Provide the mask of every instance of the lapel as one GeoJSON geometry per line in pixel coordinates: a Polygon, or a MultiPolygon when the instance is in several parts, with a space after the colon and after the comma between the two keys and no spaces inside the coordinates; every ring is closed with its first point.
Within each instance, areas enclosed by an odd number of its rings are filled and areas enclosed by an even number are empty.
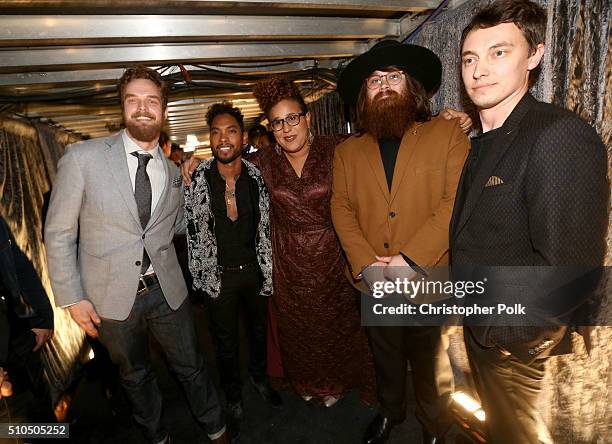
{"type": "Polygon", "coordinates": [[[162,213],[164,208],[167,204],[167,196],[171,189],[172,183],[172,177],[170,177],[170,170],[168,164],[169,160],[165,158],[165,157],[159,149],[165,173],[165,179],[164,188],[161,194],[156,206],[153,211],[146,227],[147,229],[152,226],[162,213]]]}
{"type": "Polygon", "coordinates": [[[106,140],[105,155],[110,171],[128,209],[138,226],[141,227],[136,201],[135,200],[126,159],[125,149],[123,144],[121,132],[115,135],[110,137],[106,140]]]}
{"type": "Polygon", "coordinates": [[[393,176],[390,200],[390,203],[392,203],[400,188],[403,179],[410,164],[410,160],[413,154],[419,138],[419,128],[423,123],[416,123],[406,130],[402,138],[396,160],[393,176]]]}
{"type": "Polygon", "coordinates": [[[461,230],[465,225],[475,207],[487,181],[493,172],[495,168],[510,146],[518,134],[518,128],[523,118],[536,101],[528,92],[517,105],[501,127],[501,131],[494,142],[496,146],[492,155],[487,157],[477,172],[469,191],[463,202],[462,208],[458,209],[458,221],[456,227],[453,220],[454,230],[454,237],[458,235],[461,230]]]}
{"type": "Polygon", "coordinates": [[[390,201],[390,195],[388,186],[380,153],[379,143],[369,134],[365,133],[360,138],[359,144],[362,145],[362,152],[367,161],[372,172],[388,204],[390,201]]]}
{"type": "MultiPolygon", "coordinates": [[[[449,236],[451,247],[451,249],[454,242],[454,235],[461,211],[464,205],[465,200],[464,195],[464,190],[463,190],[467,164],[467,159],[464,164],[458,185],[451,220],[449,236]]],[[[468,160],[469,158],[469,152],[468,154],[468,160]]]]}

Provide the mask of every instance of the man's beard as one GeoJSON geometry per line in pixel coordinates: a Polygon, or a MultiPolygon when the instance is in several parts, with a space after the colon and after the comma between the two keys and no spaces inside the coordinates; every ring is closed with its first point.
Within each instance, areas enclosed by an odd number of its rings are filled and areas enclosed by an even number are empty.
{"type": "Polygon", "coordinates": [[[158,139],[164,122],[153,120],[145,125],[140,124],[134,120],[140,116],[146,116],[155,119],[155,116],[147,113],[143,113],[141,114],[134,114],[130,119],[126,119],[125,124],[126,128],[131,136],[135,139],[142,142],[151,142],[158,139]]]}
{"type": "Polygon", "coordinates": [[[364,129],[376,139],[396,138],[401,139],[405,131],[415,120],[416,108],[416,104],[412,95],[405,91],[398,93],[388,89],[386,97],[381,97],[381,92],[369,100],[364,109],[363,124],[364,129]]]}

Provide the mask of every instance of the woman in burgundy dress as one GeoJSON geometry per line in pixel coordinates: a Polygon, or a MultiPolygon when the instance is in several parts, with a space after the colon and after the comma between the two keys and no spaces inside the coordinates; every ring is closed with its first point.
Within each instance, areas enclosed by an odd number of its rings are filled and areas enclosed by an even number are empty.
{"type": "Polygon", "coordinates": [[[304,399],[318,398],[327,406],[331,406],[352,388],[360,387],[362,398],[369,401],[375,401],[375,376],[370,351],[357,308],[356,291],[344,275],[346,262],[332,224],[330,208],[333,150],[342,138],[330,136],[312,136],[309,128],[310,115],[298,88],[286,79],[272,78],[256,84],[254,94],[272,126],[277,143],[276,149],[259,151],[249,159],[259,167],[270,193],[274,293],[272,298],[273,316],[276,322],[285,377],[304,399]]]}

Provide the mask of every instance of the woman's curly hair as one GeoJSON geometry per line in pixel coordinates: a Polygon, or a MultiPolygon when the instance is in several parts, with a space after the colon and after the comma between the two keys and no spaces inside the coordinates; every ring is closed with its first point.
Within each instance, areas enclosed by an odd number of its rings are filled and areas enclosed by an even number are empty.
{"type": "Polygon", "coordinates": [[[307,106],[298,88],[293,82],[288,79],[283,77],[275,76],[259,81],[254,85],[253,93],[260,107],[267,116],[274,105],[285,99],[293,100],[299,104],[302,112],[308,112],[307,106]]]}

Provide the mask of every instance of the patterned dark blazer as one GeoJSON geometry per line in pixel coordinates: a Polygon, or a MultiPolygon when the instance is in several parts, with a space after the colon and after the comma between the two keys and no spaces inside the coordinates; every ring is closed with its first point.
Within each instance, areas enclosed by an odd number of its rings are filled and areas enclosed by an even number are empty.
{"type": "MultiPolygon", "coordinates": [[[[466,195],[464,186],[465,166],[460,182],[450,229],[452,266],[460,269],[476,265],[547,267],[544,273],[539,269],[530,276],[536,287],[545,288],[558,280],[564,266],[599,266],[603,264],[608,220],[609,190],[606,149],[593,128],[572,113],[552,105],[536,101],[530,94],[526,94],[506,120],[494,143],[493,152],[483,161],[466,195]]],[[[499,346],[527,363],[541,356],[567,352],[569,333],[567,325],[534,324],[540,326],[502,327],[468,327],[482,346],[499,346]]],[[[501,291],[509,296],[517,291],[509,286],[501,291]]]]}

